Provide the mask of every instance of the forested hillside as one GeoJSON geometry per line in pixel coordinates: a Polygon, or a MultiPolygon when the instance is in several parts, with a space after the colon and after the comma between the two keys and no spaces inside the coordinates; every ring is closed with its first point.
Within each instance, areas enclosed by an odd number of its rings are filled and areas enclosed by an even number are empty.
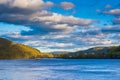
{"type": "Polygon", "coordinates": [[[0,59],[22,59],[37,58],[46,58],[50,57],[49,58],[54,56],[51,54],[45,53],[47,54],[43,53],[42,53],[38,50],[29,46],[28,46],[21,44],[16,44],[13,42],[3,38],[0,38],[0,59]]]}

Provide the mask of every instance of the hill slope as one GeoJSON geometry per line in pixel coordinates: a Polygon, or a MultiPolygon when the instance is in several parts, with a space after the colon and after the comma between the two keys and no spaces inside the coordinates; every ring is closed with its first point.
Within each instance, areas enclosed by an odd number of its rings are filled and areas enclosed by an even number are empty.
{"type": "Polygon", "coordinates": [[[55,57],[60,58],[68,58],[83,59],[120,59],[120,46],[112,46],[108,47],[96,47],[85,50],[74,52],[68,53],[56,54],[55,57]]]}
{"type": "Polygon", "coordinates": [[[77,53],[107,53],[110,48],[111,47],[92,47],[94,48],[90,48],[86,50],[80,51],[75,52],[77,53]]]}
{"type": "Polygon", "coordinates": [[[21,44],[16,44],[13,42],[3,38],[0,38],[0,59],[21,59],[36,58],[39,54],[40,56],[40,51],[34,48],[21,44]]]}

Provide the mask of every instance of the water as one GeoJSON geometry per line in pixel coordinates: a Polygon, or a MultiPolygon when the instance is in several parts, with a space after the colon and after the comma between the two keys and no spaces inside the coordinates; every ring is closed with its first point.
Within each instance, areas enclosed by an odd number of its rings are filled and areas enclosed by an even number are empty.
{"type": "Polygon", "coordinates": [[[120,60],[100,60],[78,59],[40,59],[38,60],[0,60],[0,80],[120,80],[120,60]]]}

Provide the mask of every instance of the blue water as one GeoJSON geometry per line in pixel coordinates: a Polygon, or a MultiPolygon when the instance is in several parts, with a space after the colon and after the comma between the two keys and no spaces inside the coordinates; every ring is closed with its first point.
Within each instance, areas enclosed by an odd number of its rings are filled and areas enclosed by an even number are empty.
{"type": "Polygon", "coordinates": [[[38,60],[0,60],[0,80],[120,80],[120,60],[98,60],[92,59],[94,60],[84,59],[40,59],[38,60]]]}

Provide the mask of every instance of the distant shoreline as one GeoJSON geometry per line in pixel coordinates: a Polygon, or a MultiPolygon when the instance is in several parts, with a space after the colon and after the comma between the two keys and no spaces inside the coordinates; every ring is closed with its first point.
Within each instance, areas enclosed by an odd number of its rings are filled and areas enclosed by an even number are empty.
{"type": "Polygon", "coordinates": [[[4,38],[0,38],[0,60],[4,60],[8,59],[6,60],[16,59],[14,60],[21,59],[36,59],[49,58],[68,59],[120,59],[120,46],[116,46],[104,47],[94,47],[87,50],[80,51],[74,52],[61,52],[57,54],[53,53],[43,53],[37,49],[23,44],[17,44],[11,41],[4,38]]]}

